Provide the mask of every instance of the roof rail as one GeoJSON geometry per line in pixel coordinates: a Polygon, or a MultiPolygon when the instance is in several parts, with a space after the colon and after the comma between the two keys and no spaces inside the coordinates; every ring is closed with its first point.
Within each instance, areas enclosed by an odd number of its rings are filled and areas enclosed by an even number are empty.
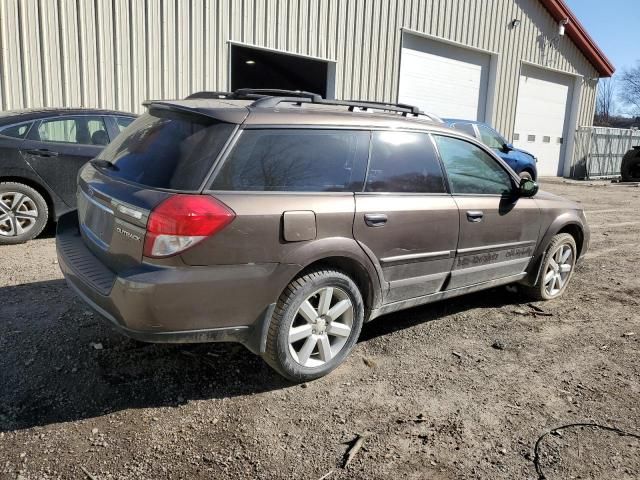
{"type": "Polygon", "coordinates": [[[263,89],[241,88],[243,89],[238,89],[233,92],[236,98],[257,98],[255,99],[266,97],[285,97],[306,98],[312,100],[322,100],[322,96],[316,93],[306,91],[296,90],[274,89],[263,89]]]}
{"type": "Polygon", "coordinates": [[[416,106],[402,103],[382,102],[377,101],[343,100],[324,99],[321,95],[311,92],[296,90],[274,89],[261,89],[243,88],[230,92],[199,92],[189,95],[186,99],[202,98],[219,99],[254,100],[250,107],[267,108],[274,108],[283,103],[290,103],[298,105],[306,103],[347,107],[352,112],[356,109],[366,110],[373,109],[399,113],[405,116],[425,116],[434,121],[443,123],[439,117],[425,113],[416,106]]]}
{"type": "Polygon", "coordinates": [[[234,92],[214,91],[199,91],[189,95],[184,99],[215,99],[234,98],[234,92]]]}

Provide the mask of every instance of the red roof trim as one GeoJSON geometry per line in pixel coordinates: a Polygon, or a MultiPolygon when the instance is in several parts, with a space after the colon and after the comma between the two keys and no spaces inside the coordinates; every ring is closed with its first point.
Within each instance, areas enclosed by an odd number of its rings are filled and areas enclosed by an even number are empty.
{"type": "Polygon", "coordinates": [[[565,29],[568,35],[598,71],[601,77],[611,77],[616,69],[606,56],[600,49],[577,18],[565,3],[564,0],[541,0],[542,3],[556,21],[564,19],[568,19],[569,23],[566,25],[565,29]]]}

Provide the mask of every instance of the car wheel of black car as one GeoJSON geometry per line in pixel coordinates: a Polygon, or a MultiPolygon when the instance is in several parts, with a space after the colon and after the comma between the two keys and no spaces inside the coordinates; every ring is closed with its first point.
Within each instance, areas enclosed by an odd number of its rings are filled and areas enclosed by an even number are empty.
{"type": "Polygon", "coordinates": [[[42,232],[48,222],[48,206],[41,194],[31,187],[17,182],[0,182],[0,245],[15,244],[22,243],[34,238],[42,232]]]}
{"type": "Polygon", "coordinates": [[[364,307],[361,293],[353,280],[342,272],[325,269],[312,271],[296,279],[289,284],[279,298],[267,334],[265,359],[278,373],[295,382],[302,382],[316,379],[329,373],[343,362],[355,345],[362,327],[364,316],[364,307]]]}
{"type": "Polygon", "coordinates": [[[525,170],[520,173],[519,176],[521,179],[532,180],[533,180],[531,173],[525,170]]]}
{"type": "Polygon", "coordinates": [[[540,278],[535,286],[525,288],[526,293],[535,300],[549,300],[557,298],[563,294],[573,274],[575,265],[577,258],[577,249],[575,241],[572,235],[566,233],[562,233],[553,237],[542,260],[542,266],[540,272],[540,278]]]}

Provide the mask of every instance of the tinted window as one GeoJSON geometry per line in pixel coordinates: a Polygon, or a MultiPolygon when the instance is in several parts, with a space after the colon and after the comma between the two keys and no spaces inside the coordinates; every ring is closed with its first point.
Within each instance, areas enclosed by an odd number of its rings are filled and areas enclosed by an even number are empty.
{"type": "Polygon", "coordinates": [[[450,137],[435,136],[438,147],[451,185],[452,193],[457,194],[503,194],[510,193],[512,189],[511,177],[494,159],[481,149],[468,142],[450,137]]]}
{"type": "Polygon", "coordinates": [[[491,148],[502,148],[505,143],[504,139],[496,132],[494,130],[483,125],[478,125],[478,127],[481,137],[482,142],[491,148]]]}
{"type": "Polygon", "coordinates": [[[454,128],[463,132],[475,138],[476,137],[476,133],[474,129],[473,124],[469,123],[456,123],[452,125],[454,128]]]}
{"type": "Polygon", "coordinates": [[[66,143],[90,145],[106,145],[109,140],[103,118],[99,116],[79,116],[77,117],[69,117],[46,120],[41,121],[37,129],[36,139],[45,142],[66,143]]]}
{"type": "Polygon", "coordinates": [[[366,191],[373,192],[439,193],[445,192],[442,171],[434,148],[428,134],[420,133],[384,131],[373,133],[371,154],[369,171],[367,177],[366,191]]]}
{"type": "Polygon", "coordinates": [[[262,191],[305,191],[318,192],[361,191],[365,173],[369,139],[369,133],[362,131],[332,130],[312,130],[296,129],[282,130],[270,129],[268,130],[247,130],[243,132],[234,149],[217,175],[211,188],[217,190],[262,191]]]}
{"type": "Polygon", "coordinates": [[[22,123],[22,124],[7,126],[0,129],[0,134],[7,136],[21,139],[25,138],[25,137],[29,130],[33,122],[22,123]]]}
{"type": "Polygon", "coordinates": [[[134,118],[128,117],[115,117],[116,123],[118,127],[119,131],[122,131],[131,124],[134,120],[134,118]]]}
{"type": "Polygon", "coordinates": [[[140,116],[97,157],[112,162],[117,168],[107,170],[108,174],[147,186],[180,190],[194,190],[200,187],[220,151],[234,129],[234,124],[221,123],[207,117],[194,115],[189,116],[167,111],[153,111],[153,115],[149,113],[140,116]]]}

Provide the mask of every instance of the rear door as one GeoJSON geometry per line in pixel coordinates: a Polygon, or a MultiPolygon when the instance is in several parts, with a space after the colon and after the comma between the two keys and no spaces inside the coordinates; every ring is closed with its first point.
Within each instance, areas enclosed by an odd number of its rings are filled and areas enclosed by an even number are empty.
{"type": "Polygon", "coordinates": [[[354,223],[354,236],[363,248],[380,268],[388,290],[384,301],[393,302],[431,294],[441,289],[452,267],[459,231],[458,209],[453,199],[446,191],[443,175],[432,140],[428,134],[421,132],[375,131],[372,135],[371,153],[366,183],[364,192],[356,194],[356,213],[354,223]]]}
{"type": "Polygon", "coordinates": [[[80,167],[100,153],[109,140],[103,116],[82,115],[78,116],[58,117],[39,121],[31,129],[26,140],[21,145],[21,153],[25,160],[50,187],[54,191],[70,206],[75,207],[76,179],[80,167]]]}
{"type": "Polygon", "coordinates": [[[479,146],[462,139],[441,135],[434,135],[447,175],[453,197],[459,209],[460,219],[460,233],[456,257],[448,289],[453,289],[519,274],[525,270],[533,254],[540,228],[540,213],[534,198],[519,198],[513,195],[517,183],[499,161],[479,146]]]}

